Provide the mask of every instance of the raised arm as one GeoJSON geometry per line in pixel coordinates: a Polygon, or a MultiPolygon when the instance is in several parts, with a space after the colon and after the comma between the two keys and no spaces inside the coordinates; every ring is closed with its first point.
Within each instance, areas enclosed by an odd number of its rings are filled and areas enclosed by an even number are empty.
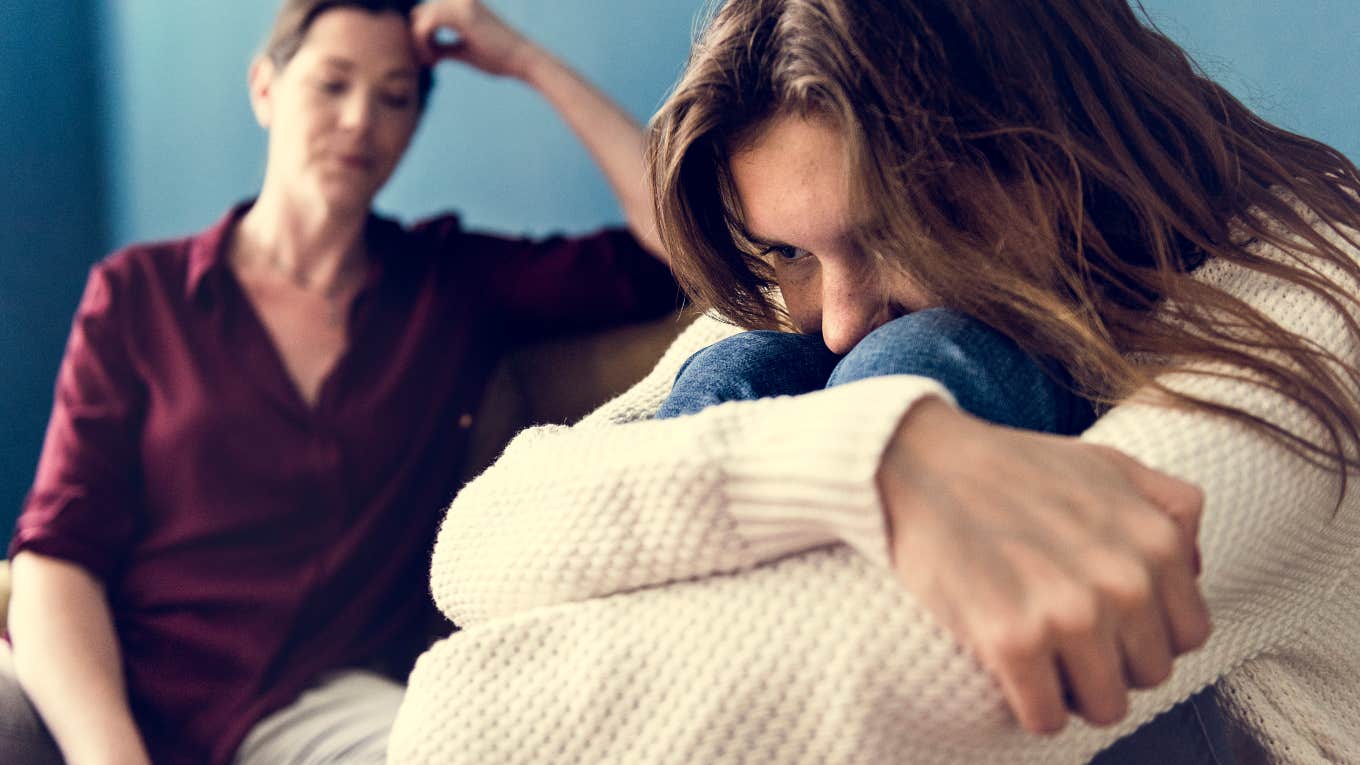
{"type": "Polygon", "coordinates": [[[627,112],[555,56],[508,25],[477,0],[440,0],[421,4],[412,13],[413,35],[425,61],[433,63],[445,58],[464,62],[487,73],[519,79],[534,88],[551,104],[586,147],[604,173],[618,199],[633,235],[657,258],[667,260],[658,235],[649,196],[646,189],[643,161],[644,137],[640,126],[627,112]],[[436,37],[438,29],[448,29],[458,36],[456,42],[444,43],[436,37]]]}

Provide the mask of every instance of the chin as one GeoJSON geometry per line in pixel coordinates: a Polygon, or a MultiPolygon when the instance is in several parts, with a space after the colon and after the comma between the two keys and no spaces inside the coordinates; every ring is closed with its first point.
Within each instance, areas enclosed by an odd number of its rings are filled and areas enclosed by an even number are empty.
{"type": "Polygon", "coordinates": [[[367,189],[356,189],[353,183],[345,184],[332,182],[323,184],[319,190],[319,195],[329,209],[336,213],[360,215],[366,215],[371,207],[375,194],[367,189]]]}

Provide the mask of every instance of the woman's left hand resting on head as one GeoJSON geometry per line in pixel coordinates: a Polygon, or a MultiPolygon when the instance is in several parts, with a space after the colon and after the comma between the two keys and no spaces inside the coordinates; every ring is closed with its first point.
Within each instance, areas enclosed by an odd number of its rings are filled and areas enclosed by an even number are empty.
{"type": "Polygon", "coordinates": [[[460,61],[489,74],[523,79],[526,75],[530,60],[538,51],[531,41],[503,21],[478,0],[438,0],[417,5],[411,13],[412,32],[419,53],[426,64],[431,65],[446,59],[460,61]],[[437,32],[442,29],[456,34],[455,40],[439,40],[437,32]]]}
{"type": "Polygon", "coordinates": [[[644,139],[641,127],[633,117],[557,58],[499,18],[479,0],[438,0],[417,5],[411,14],[412,33],[417,50],[425,62],[432,65],[445,59],[460,62],[492,75],[515,78],[533,87],[554,107],[601,167],[625,214],[630,231],[656,257],[667,260],[657,232],[651,200],[646,184],[643,161],[644,139]],[[453,41],[440,41],[438,30],[447,30],[457,37],[453,41]]]}

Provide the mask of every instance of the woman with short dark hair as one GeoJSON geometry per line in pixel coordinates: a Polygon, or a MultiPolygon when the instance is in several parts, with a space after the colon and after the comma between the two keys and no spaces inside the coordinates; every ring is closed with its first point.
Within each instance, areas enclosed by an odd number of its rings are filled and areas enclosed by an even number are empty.
{"type": "MultiPolygon", "coordinates": [[[[216,225],[192,238],[128,247],[93,268],[57,381],[56,402],[36,478],[10,546],[15,587],[9,618],[16,675],[69,763],[191,763],[380,762],[410,662],[442,628],[427,596],[427,556],[442,509],[456,491],[472,415],[496,356],[508,346],[553,333],[658,315],[673,309],[677,290],[662,260],[644,182],[641,130],[621,109],[474,0],[287,0],[249,78],[251,107],[269,136],[267,171],[258,198],[235,207],[216,225]],[[373,214],[372,202],[402,158],[423,112],[435,62],[448,58],[527,82],[552,103],[594,154],[619,197],[633,230],[533,241],[469,232],[450,214],[408,226],[373,214]]],[[[52,739],[30,718],[31,738],[15,740],[12,718],[0,731],[0,761],[58,759],[52,739]]],[[[31,711],[7,674],[9,715],[31,711]]]]}

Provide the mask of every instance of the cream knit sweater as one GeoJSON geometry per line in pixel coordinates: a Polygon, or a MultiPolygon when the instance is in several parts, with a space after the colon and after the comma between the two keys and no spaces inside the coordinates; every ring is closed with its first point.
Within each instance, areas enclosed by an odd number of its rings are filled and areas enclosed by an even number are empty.
{"type": "MultiPolygon", "coordinates": [[[[1338,511],[1339,480],[1241,426],[1218,418],[1131,402],[1113,408],[1083,436],[1202,486],[1207,499],[1200,539],[1204,562],[1203,585],[1216,627],[1206,647],[1178,661],[1172,678],[1156,690],[1135,693],[1127,720],[1104,730],[1073,722],[1057,737],[1036,737],[1019,730],[990,676],[897,583],[888,570],[881,508],[873,478],[891,432],[911,404],[926,395],[948,396],[933,381],[910,377],[880,378],[799,397],[727,404],[687,418],[650,422],[678,367],[692,352],[735,330],[703,318],[679,338],[650,377],[576,426],[531,429],[516,437],[497,464],[464,489],[448,512],[434,552],[431,587],[439,607],[464,630],[434,645],[418,662],[390,740],[391,763],[1078,763],[1194,692],[1219,680],[1224,711],[1280,763],[1360,762],[1360,590],[1353,575],[1360,549],[1360,480],[1353,480],[1338,511]]],[[[1338,315],[1311,294],[1255,273],[1211,262],[1200,275],[1352,362],[1360,361],[1338,315]]],[[[1239,405],[1297,432],[1313,433],[1299,409],[1288,401],[1240,382],[1180,374],[1166,380],[1179,388],[1239,405]]]]}

